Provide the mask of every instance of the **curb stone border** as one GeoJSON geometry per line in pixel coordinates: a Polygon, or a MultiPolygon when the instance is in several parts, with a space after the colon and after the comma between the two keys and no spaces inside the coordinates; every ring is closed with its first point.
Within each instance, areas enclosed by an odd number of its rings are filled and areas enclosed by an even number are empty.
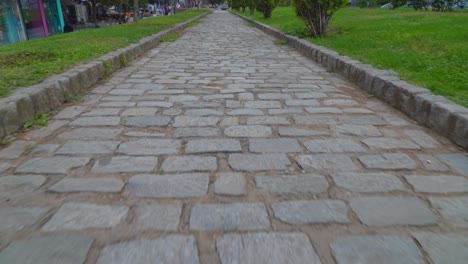
{"type": "Polygon", "coordinates": [[[251,23],[257,28],[274,37],[286,41],[292,47],[323,66],[323,67],[341,75],[362,89],[372,94],[377,98],[387,103],[405,114],[419,123],[448,138],[468,151],[468,108],[458,105],[443,97],[432,94],[428,89],[415,86],[401,80],[396,72],[388,70],[379,70],[368,64],[364,64],[347,56],[340,56],[337,52],[324,47],[313,44],[305,40],[289,35],[285,34],[278,30],[249,18],[236,13],[230,12],[251,23]]]}
{"type": "Polygon", "coordinates": [[[106,68],[104,64],[109,65],[113,72],[122,68],[139,56],[158,45],[162,37],[181,29],[187,28],[188,24],[202,18],[211,13],[205,13],[168,29],[159,32],[150,36],[142,38],[139,42],[106,54],[87,63],[78,65],[60,74],[52,76],[39,84],[15,90],[12,94],[4,98],[0,98],[0,138],[11,135],[19,129],[25,122],[33,120],[36,115],[47,113],[57,108],[63,104],[67,95],[76,95],[82,92],[88,91],[95,84],[106,76],[106,68]]]}

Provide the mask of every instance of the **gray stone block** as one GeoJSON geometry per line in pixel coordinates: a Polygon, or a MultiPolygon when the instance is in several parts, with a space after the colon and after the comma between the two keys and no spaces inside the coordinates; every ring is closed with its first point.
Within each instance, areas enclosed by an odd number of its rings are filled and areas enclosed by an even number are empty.
{"type": "Polygon", "coordinates": [[[288,125],[289,123],[288,119],[286,117],[272,116],[257,116],[253,117],[247,117],[247,125],[288,125]]]}
{"type": "Polygon", "coordinates": [[[271,128],[267,126],[254,125],[251,125],[247,126],[232,126],[228,127],[224,130],[224,134],[228,137],[268,137],[272,135],[272,133],[271,128]]]}
{"type": "Polygon", "coordinates": [[[365,152],[365,150],[361,144],[355,141],[348,139],[326,139],[324,140],[312,140],[304,142],[304,144],[309,151],[313,153],[320,153],[341,152],[365,152]]]}
{"type": "Polygon", "coordinates": [[[242,146],[238,140],[230,139],[203,139],[199,140],[191,140],[187,143],[185,151],[187,153],[199,153],[220,152],[235,152],[242,151],[242,146]]]}
{"type": "Polygon", "coordinates": [[[269,139],[259,138],[257,139],[249,139],[249,148],[250,152],[265,153],[280,153],[299,152],[303,152],[301,147],[296,139],[286,138],[281,138],[269,139]]]}
{"type": "Polygon", "coordinates": [[[214,192],[217,194],[238,196],[247,194],[246,187],[246,181],[244,176],[240,173],[220,173],[219,177],[216,180],[214,184],[214,192]]]}
{"type": "Polygon", "coordinates": [[[151,172],[157,165],[158,161],[158,157],[141,157],[119,156],[114,157],[109,157],[98,159],[91,170],[92,173],[117,173],[140,172],[151,172]]]}
{"type": "Polygon", "coordinates": [[[465,154],[461,153],[452,153],[448,154],[442,154],[436,155],[437,157],[451,167],[457,172],[461,174],[461,175],[468,176],[468,158],[465,154]]]}
{"type": "Polygon", "coordinates": [[[335,130],[337,134],[344,135],[356,136],[365,137],[378,137],[382,135],[380,131],[375,127],[371,125],[338,125],[340,126],[335,126],[333,129],[335,130]]]}
{"type": "Polygon", "coordinates": [[[447,166],[434,156],[433,155],[421,154],[420,154],[416,156],[421,162],[423,165],[425,170],[432,171],[448,171],[449,169],[447,166]]]}
{"type": "Polygon", "coordinates": [[[36,143],[33,141],[28,141],[18,140],[16,141],[15,141],[4,149],[0,150],[0,159],[5,159],[7,160],[16,159],[22,155],[29,147],[30,146],[32,146],[36,143]]]}
{"type": "Polygon", "coordinates": [[[282,136],[298,136],[296,137],[305,136],[328,136],[331,134],[328,132],[309,129],[303,129],[291,127],[290,126],[284,127],[282,126],[278,128],[278,133],[282,136]]]}
{"type": "Polygon", "coordinates": [[[178,153],[181,146],[181,140],[153,139],[141,139],[137,140],[129,141],[120,144],[117,150],[117,153],[121,153],[129,155],[150,155],[173,154],[178,153]]]}
{"type": "Polygon", "coordinates": [[[65,178],[60,181],[50,187],[49,187],[48,191],[57,192],[99,192],[103,193],[112,192],[120,192],[124,185],[123,181],[113,178],[65,178]]]}
{"type": "Polygon", "coordinates": [[[403,183],[395,176],[390,174],[380,173],[340,173],[332,175],[333,179],[337,186],[345,189],[352,192],[387,192],[401,190],[405,190],[403,183]]]}
{"type": "Polygon", "coordinates": [[[8,176],[0,177],[0,197],[5,198],[11,198],[22,195],[30,193],[43,185],[47,179],[45,176],[37,175],[24,175],[20,176],[8,176]]]}
{"type": "Polygon", "coordinates": [[[424,148],[438,148],[441,146],[439,142],[429,135],[423,131],[421,130],[405,130],[404,133],[414,142],[420,146],[424,148]]]}
{"type": "Polygon", "coordinates": [[[226,234],[216,239],[216,247],[222,264],[237,263],[271,263],[284,264],[288,263],[295,264],[305,263],[314,264],[321,264],[320,259],[313,248],[307,235],[300,233],[259,233],[237,234],[226,234]]]}
{"type": "Polygon", "coordinates": [[[161,116],[135,116],[131,117],[126,117],[123,121],[123,125],[127,126],[136,127],[159,127],[166,126],[170,123],[172,119],[171,117],[161,116]]]}
{"type": "Polygon", "coordinates": [[[102,154],[113,153],[117,148],[120,143],[119,141],[80,141],[72,140],[74,141],[69,141],[64,144],[57,152],[59,154],[102,154]]]}
{"type": "Polygon", "coordinates": [[[252,230],[261,230],[270,228],[270,223],[265,206],[261,203],[232,203],[228,204],[197,204],[193,207],[192,207],[190,219],[190,230],[207,231],[207,232],[220,230],[225,231],[252,230]]]}
{"type": "Polygon", "coordinates": [[[89,163],[90,159],[83,157],[45,157],[41,158],[34,158],[24,163],[17,168],[15,172],[23,173],[46,174],[67,174],[70,169],[75,168],[83,167],[89,163]]]}
{"type": "Polygon", "coordinates": [[[349,235],[347,236],[340,236],[330,245],[331,251],[338,264],[356,263],[369,264],[381,263],[382,264],[392,264],[396,263],[407,264],[421,264],[425,263],[424,258],[417,246],[410,238],[405,236],[389,235],[349,235]]]}
{"type": "Polygon", "coordinates": [[[74,128],[71,130],[69,130],[62,133],[58,135],[58,138],[69,140],[70,139],[80,140],[99,139],[114,139],[124,130],[117,128],[74,128]]]}
{"type": "Polygon", "coordinates": [[[348,125],[375,125],[377,126],[388,125],[388,123],[380,117],[376,115],[349,115],[347,116],[339,116],[338,118],[343,124],[348,125]]]}
{"type": "Polygon", "coordinates": [[[294,225],[312,224],[323,223],[329,224],[334,223],[348,223],[347,210],[345,203],[339,200],[298,200],[296,201],[289,201],[272,203],[272,207],[275,217],[286,223],[294,225]]]}
{"type": "Polygon", "coordinates": [[[310,169],[330,171],[352,171],[358,169],[354,164],[349,156],[342,154],[315,154],[313,155],[299,155],[296,159],[300,166],[304,169],[310,169]]]}
{"type": "Polygon", "coordinates": [[[255,180],[258,191],[281,195],[288,194],[317,194],[322,193],[327,191],[329,185],[325,177],[321,175],[311,174],[304,174],[300,175],[290,175],[268,176],[256,176],[255,180]]]}
{"type": "Polygon", "coordinates": [[[2,207],[0,210],[0,233],[13,233],[19,231],[32,225],[38,221],[42,217],[43,217],[48,210],[48,208],[28,207],[2,207]]]}
{"type": "Polygon", "coordinates": [[[282,170],[286,169],[291,163],[286,155],[281,153],[276,154],[233,154],[229,155],[228,161],[230,166],[235,170],[250,171],[277,170],[282,170]]]}
{"type": "Polygon", "coordinates": [[[370,148],[373,149],[420,149],[420,147],[408,140],[403,139],[391,138],[368,138],[366,139],[360,140],[370,148]]]}
{"type": "Polygon", "coordinates": [[[182,204],[178,203],[174,204],[150,204],[140,205],[135,208],[135,220],[134,224],[137,229],[142,230],[154,230],[173,231],[177,231],[181,216],[182,212],[182,204]]]}
{"type": "Polygon", "coordinates": [[[468,227],[468,197],[446,197],[448,198],[440,197],[429,197],[429,200],[433,207],[441,213],[442,217],[446,219],[449,223],[457,227],[461,227],[465,228],[468,227]]]}
{"type": "Polygon", "coordinates": [[[214,126],[218,123],[219,119],[219,117],[211,116],[202,117],[198,116],[176,116],[174,120],[173,127],[199,127],[214,126]]]}
{"type": "Polygon", "coordinates": [[[163,175],[151,175],[149,174],[137,175],[130,178],[126,186],[126,190],[131,196],[140,197],[176,198],[181,198],[202,197],[207,193],[209,181],[209,175],[202,173],[191,173],[189,174],[163,175]]]}
{"type": "Polygon", "coordinates": [[[174,138],[195,137],[210,137],[217,136],[221,133],[219,128],[215,128],[195,127],[191,127],[189,128],[177,128],[174,133],[174,138]]]}
{"type": "Polygon", "coordinates": [[[464,177],[455,176],[447,175],[406,175],[405,178],[413,187],[416,192],[431,193],[464,193],[468,192],[468,180],[464,177]]]}
{"type": "Polygon", "coordinates": [[[367,155],[359,156],[358,159],[367,169],[381,169],[398,170],[402,169],[413,170],[417,169],[417,165],[407,154],[401,153],[386,153],[379,155],[367,155]]]}
{"type": "Polygon", "coordinates": [[[116,126],[120,124],[120,117],[79,117],[70,123],[69,126],[83,126],[87,127],[92,126],[116,126]]]}
{"type": "Polygon", "coordinates": [[[217,169],[217,157],[195,156],[172,156],[167,158],[162,164],[161,168],[165,171],[175,172],[196,171],[213,171],[217,169]]]}
{"type": "Polygon", "coordinates": [[[414,238],[415,237],[432,260],[434,264],[444,264],[448,263],[453,264],[464,264],[468,262],[468,236],[461,234],[452,234],[454,233],[443,234],[424,232],[418,232],[413,234],[414,238]]]}
{"type": "Polygon", "coordinates": [[[411,197],[394,197],[376,196],[374,197],[364,197],[352,198],[350,201],[350,205],[352,209],[357,215],[360,220],[366,225],[371,226],[409,225],[433,225],[437,223],[438,219],[432,212],[426,204],[417,198],[411,197]]]}
{"type": "Polygon", "coordinates": [[[333,125],[337,124],[333,116],[321,115],[311,115],[307,116],[295,116],[294,118],[296,126],[297,125],[333,125]]]}

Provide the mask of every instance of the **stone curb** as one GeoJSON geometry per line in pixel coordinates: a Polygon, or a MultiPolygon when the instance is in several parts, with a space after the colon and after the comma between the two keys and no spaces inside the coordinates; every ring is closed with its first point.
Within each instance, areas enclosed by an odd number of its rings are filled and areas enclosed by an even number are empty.
{"type": "Polygon", "coordinates": [[[232,12],[232,13],[253,24],[259,29],[276,38],[287,41],[288,45],[294,48],[308,57],[319,63],[328,70],[338,73],[362,89],[372,94],[377,98],[384,101],[393,107],[404,113],[409,117],[450,139],[455,143],[461,146],[466,150],[468,149],[468,108],[458,105],[443,97],[432,94],[428,89],[420,87],[414,86],[404,81],[400,80],[398,74],[392,71],[375,69],[372,65],[364,64],[351,58],[345,56],[341,56],[336,52],[327,48],[313,44],[305,40],[293,36],[287,35],[276,29],[258,22],[254,20],[232,12]]]}
{"type": "Polygon", "coordinates": [[[0,138],[10,135],[18,130],[25,122],[33,120],[36,115],[47,113],[57,108],[63,104],[67,96],[72,96],[88,90],[106,75],[106,68],[104,64],[108,65],[112,68],[112,72],[125,67],[127,63],[133,60],[137,57],[158,45],[161,38],[180,29],[186,28],[188,24],[202,18],[210,13],[205,13],[178,25],[142,39],[137,43],[131,45],[106,54],[85,64],[76,66],[65,72],[48,78],[42,83],[28,87],[18,89],[7,97],[0,99],[0,138]]]}

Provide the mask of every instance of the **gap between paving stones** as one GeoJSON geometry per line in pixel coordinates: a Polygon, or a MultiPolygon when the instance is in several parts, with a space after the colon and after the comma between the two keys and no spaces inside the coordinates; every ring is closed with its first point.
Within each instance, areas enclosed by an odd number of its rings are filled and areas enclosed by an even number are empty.
{"type": "Polygon", "coordinates": [[[398,74],[393,71],[376,69],[371,65],[365,64],[346,56],[340,56],[337,52],[324,47],[312,44],[306,40],[285,34],[278,30],[249,18],[231,11],[232,14],[236,15],[252,24],[257,28],[274,37],[285,41],[292,47],[311,59],[312,59],[327,69],[337,73],[372,95],[404,113],[409,117],[421,124],[426,126],[440,134],[448,138],[458,145],[468,151],[468,108],[458,105],[443,97],[432,94],[428,89],[412,85],[404,81],[400,80],[398,74]]]}
{"type": "Polygon", "coordinates": [[[209,14],[205,13],[169,29],[164,30],[151,36],[146,37],[136,43],[109,53],[101,57],[84,64],[75,67],[63,73],[51,77],[39,84],[19,89],[14,92],[8,97],[0,99],[0,138],[11,135],[19,129],[25,122],[33,120],[36,115],[47,113],[61,106],[65,101],[67,96],[73,96],[87,91],[106,76],[105,62],[111,66],[113,72],[125,67],[133,60],[160,44],[160,39],[176,31],[187,28],[190,23],[198,20],[209,14]]]}

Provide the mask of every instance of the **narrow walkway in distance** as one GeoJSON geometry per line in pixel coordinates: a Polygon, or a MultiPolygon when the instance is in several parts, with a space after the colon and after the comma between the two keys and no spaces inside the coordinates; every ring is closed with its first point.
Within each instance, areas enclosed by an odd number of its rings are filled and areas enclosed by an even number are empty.
{"type": "Polygon", "coordinates": [[[48,126],[29,133],[0,152],[0,263],[168,263],[432,263],[465,263],[468,258],[468,157],[446,139],[419,125],[288,47],[243,23],[240,19],[226,12],[214,12],[173,43],[165,43],[94,89],[85,101],[63,109],[48,126]]]}

